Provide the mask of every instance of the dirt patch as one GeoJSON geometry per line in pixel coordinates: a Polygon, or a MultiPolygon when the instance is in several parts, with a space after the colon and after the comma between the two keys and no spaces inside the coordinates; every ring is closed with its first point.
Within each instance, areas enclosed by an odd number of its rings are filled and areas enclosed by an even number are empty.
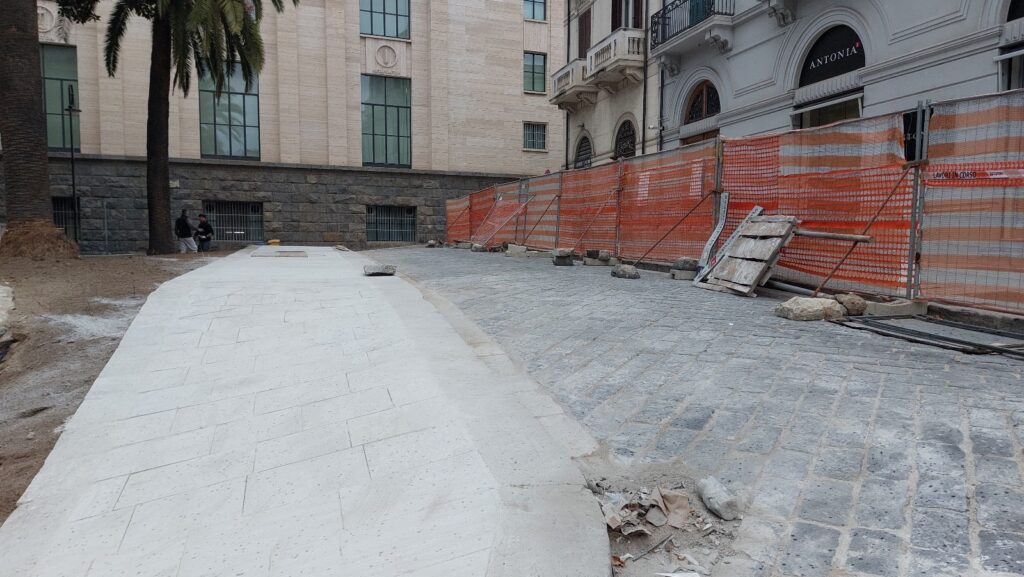
{"type": "Polygon", "coordinates": [[[148,295],[163,282],[210,262],[226,253],[207,256],[187,255],[168,257],[127,256],[37,260],[22,258],[0,258],[0,281],[13,289],[15,306],[10,315],[8,333],[2,338],[14,340],[0,366],[0,523],[7,517],[54,445],[66,420],[75,412],[91,385],[118,345],[122,336],[148,295]]]}
{"type": "Polygon", "coordinates": [[[0,241],[0,257],[23,257],[40,259],[51,258],[70,258],[77,257],[79,253],[78,246],[69,241],[62,230],[58,229],[49,221],[33,221],[9,226],[0,241]]]}

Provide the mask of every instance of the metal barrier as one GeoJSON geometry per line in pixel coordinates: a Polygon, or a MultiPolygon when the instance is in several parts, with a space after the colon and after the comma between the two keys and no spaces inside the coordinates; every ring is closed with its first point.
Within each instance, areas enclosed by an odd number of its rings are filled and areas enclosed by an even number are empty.
{"type": "Polygon", "coordinates": [[[725,228],[719,238],[725,239],[751,209],[760,205],[766,214],[799,217],[803,229],[871,237],[872,242],[853,245],[822,238],[798,236],[782,252],[774,277],[812,287],[826,282],[829,289],[924,298],[1024,314],[1024,90],[919,107],[915,117],[919,129],[912,135],[918,160],[906,161],[907,138],[904,114],[861,119],[818,128],[769,135],[712,141],[587,169],[571,170],[524,180],[448,201],[449,241],[470,240],[492,247],[513,242],[541,249],[572,248],[578,255],[593,249],[608,250],[625,259],[664,263],[682,257],[698,258],[716,226],[725,228]],[[718,209],[718,193],[727,193],[727,208],[718,209]]]}

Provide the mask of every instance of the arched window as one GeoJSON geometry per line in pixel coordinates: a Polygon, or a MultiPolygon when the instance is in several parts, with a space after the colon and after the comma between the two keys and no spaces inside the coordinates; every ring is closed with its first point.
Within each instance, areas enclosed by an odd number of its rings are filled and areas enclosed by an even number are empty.
{"type": "Polygon", "coordinates": [[[592,145],[589,137],[584,136],[577,145],[574,163],[574,168],[587,168],[591,166],[592,160],[592,145]]]}
{"type": "Polygon", "coordinates": [[[1010,5],[1008,14],[1007,21],[1011,21],[1019,19],[1024,17],[1024,0],[1013,0],[1010,5]]]}
{"type": "Polygon", "coordinates": [[[803,64],[800,80],[801,87],[819,82],[865,67],[866,63],[864,47],[857,33],[848,26],[840,25],[827,30],[815,43],[810,50],[803,64]]]}
{"type": "Polygon", "coordinates": [[[636,155],[636,132],[633,123],[627,120],[621,124],[617,132],[615,140],[613,158],[630,158],[636,155]]]}
{"type": "Polygon", "coordinates": [[[687,103],[686,114],[683,124],[690,124],[708,118],[715,116],[721,112],[721,107],[719,95],[717,90],[711,82],[705,80],[693,90],[687,103]]]}

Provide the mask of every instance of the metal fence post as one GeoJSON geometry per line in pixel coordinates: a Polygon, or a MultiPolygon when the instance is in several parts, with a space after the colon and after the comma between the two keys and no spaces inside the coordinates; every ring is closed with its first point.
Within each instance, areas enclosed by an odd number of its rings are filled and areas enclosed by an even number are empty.
{"type": "Polygon", "coordinates": [[[919,283],[920,275],[920,267],[919,256],[922,242],[923,202],[927,187],[922,176],[922,169],[927,165],[928,143],[928,132],[930,116],[930,102],[919,101],[916,117],[916,132],[914,178],[913,183],[911,204],[909,249],[907,257],[907,275],[906,298],[911,299],[921,296],[919,283]]]}
{"type": "Polygon", "coordinates": [[[555,213],[556,221],[554,246],[554,250],[560,248],[560,228],[561,212],[560,208],[563,189],[564,176],[565,172],[561,171],[559,174],[559,181],[558,190],[556,194],[556,209],[555,213]]]}

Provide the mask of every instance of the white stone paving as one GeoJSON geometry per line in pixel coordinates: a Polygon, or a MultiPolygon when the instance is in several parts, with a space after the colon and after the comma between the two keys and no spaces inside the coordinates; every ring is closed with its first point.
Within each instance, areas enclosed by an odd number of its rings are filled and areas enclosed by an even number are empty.
{"type": "Polygon", "coordinates": [[[399,277],[362,277],[363,256],[321,248],[305,248],[308,258],[252,258],[249,249],[168,282],[151,295],[16,509],[0,530],[0,577],[162,577],[342,575],[358,576],[607,576],[608,544],[598,510],[570,456],[592,448],[592,440],[489,339],[433,295],[424,295],[399,277]]]}

